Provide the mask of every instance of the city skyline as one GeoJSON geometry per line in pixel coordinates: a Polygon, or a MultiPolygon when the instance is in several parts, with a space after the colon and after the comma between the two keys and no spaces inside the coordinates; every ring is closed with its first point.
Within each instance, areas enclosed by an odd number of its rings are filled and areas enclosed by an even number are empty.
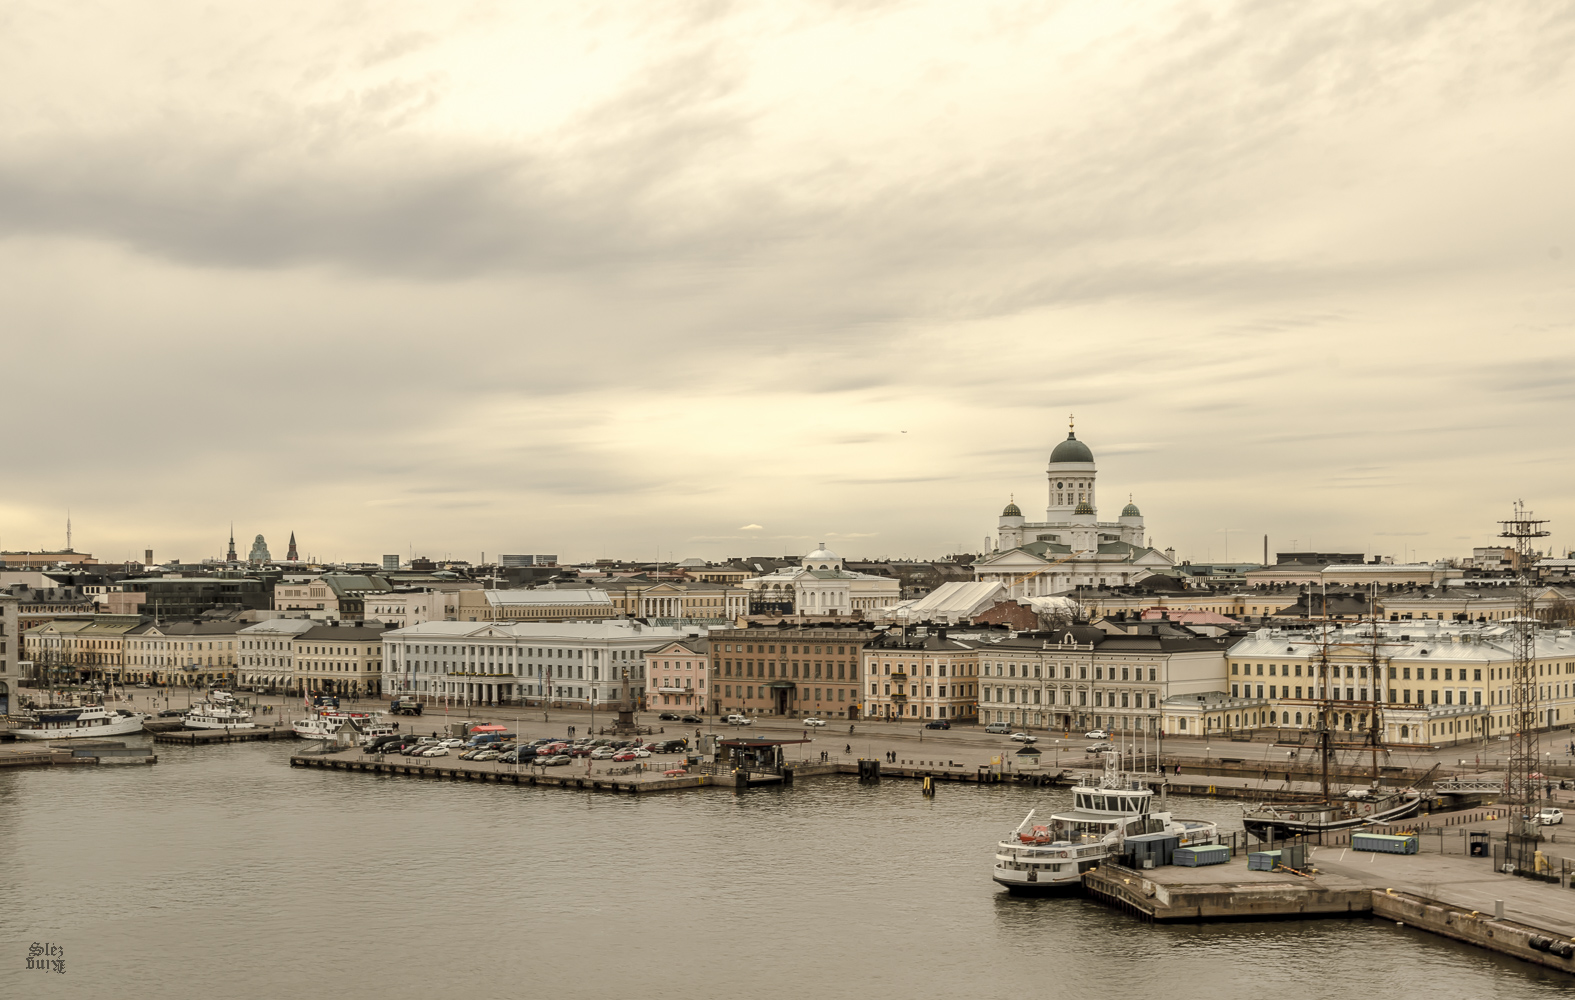
{"type": "Polygon", "coordinates": [[[1567,548],[1569,475],[1557,457],[1571,411],[1572,199],[1561,168],[1575,137],[1567,16],[1530,5],[1108,8],[914,5],[768,9],[682,5],[515,11],[408,4],[349,19],[309,4],[239,13],[183,9],[14,13],[4,69],[12,143],[0,154],[0,304],[13,372],[18,425],[2,452],[15,485],[0,504],[0,546],[58,548],[68,506],[83,548],[105,558],[211,555],[230,521],[273,538],[292,530],[322,559],[491,551],[494,545],[586,557],[719,557],[832,544],[849,557],[979,551],[1009,497],[1037,505],[1045,460],[1071,412],[1099,459],[1107,515],[1131,493],[1157,546],[1192,560],[1261,557],[1261,545],[1445,557],[1491,541],[1513,500],[1525,499],[1567,548]]]}

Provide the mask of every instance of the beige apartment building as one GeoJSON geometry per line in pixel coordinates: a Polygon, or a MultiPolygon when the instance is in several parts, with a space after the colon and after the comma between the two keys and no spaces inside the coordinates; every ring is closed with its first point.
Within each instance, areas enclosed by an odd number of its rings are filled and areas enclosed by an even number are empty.
{"type": "Polygon", "coordinates": [[[331,622],[317,625],[299,634],[293,642],[293,662],[295,689],[302,694],[322,693],[350,697],[382,696],[383,690],[382,668],[384,627],[380,624],[370,625],[331,622]]]}
{"type": "Polygon", "coordinates": [[[128,632],[125,639],[125,679],[134,682],[196,686],[234,683],[237,670],[237,634],[247,623],[231,621],[185,621],[145,624],[128,632]]]}

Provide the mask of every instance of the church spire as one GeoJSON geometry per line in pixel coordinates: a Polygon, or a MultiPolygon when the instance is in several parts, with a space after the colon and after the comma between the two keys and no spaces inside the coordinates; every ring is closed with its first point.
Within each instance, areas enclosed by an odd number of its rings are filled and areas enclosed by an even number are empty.
{"type": "Polygon", "coordinates": [[[287,561],[291,562],[295,562],[299,561],[295,536],[292,529],[288,545],[287,561]]]}
{"type": "Polygon", "coordinates": [[[238,561],[233,530],[233,522],[232,522],[229,539],[226,561],[232,563],[238,561]]]}

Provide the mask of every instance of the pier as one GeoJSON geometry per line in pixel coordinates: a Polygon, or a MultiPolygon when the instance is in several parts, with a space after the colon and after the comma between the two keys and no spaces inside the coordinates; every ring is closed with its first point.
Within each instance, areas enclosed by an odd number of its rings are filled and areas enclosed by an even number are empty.
{"type": "Polygon", "coordinates": [[[200,745],[294,739],[295,735],[292,729],[269,728],[265,729],[214,729],[155,732],[151,734],[155,742],[186,745],[200,745]]]}

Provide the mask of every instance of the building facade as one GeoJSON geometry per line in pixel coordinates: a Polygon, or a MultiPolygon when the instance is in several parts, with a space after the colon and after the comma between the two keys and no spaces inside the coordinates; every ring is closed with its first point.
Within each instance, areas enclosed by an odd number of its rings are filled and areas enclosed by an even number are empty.
{"type": "Polygon", "coordinates": [[[794,614],[827,616],[868,614],[898,602],[901,596],[900,582],[893,578],[849,571],[844,566],[844,560],[822,543],[796,566],[784,567],[767,574],[745,580],[740,586],[760,603],[783,608],[791,605],[794,614]]]}
{"type": "Polygon", "coordinates": [[[456,617],[462,621],[535,621],[544,622],[604,620],[618,616],[614,604],[605,591],[588,589],[545,589],[472,590],[459,592],[456,617]]]}
{"type": "Polygon", "coordinates": [[[165,685],[196,686],[233,684],[236,675],[238,632],[246,623],[229,621],[152,622],[127,633],[125,640],[126,678],[131,681],[165,685]]]}
{"type": "Polygon", "coordinates": [[[293,675],[296,690],[303,694],[323,693],[354,698],[380,696],[384,693],[383,674],[383,637],[385,630],[381,623],[366,625],[334,622],[316,625],[298,634],[293,643],[293,675]]]}
{"type": "Polygon", "coordinates": [[[645,653],[678,640],[699,638],[699,631],[652,626],[628,619],[597,622],[431,622],[383,632],[384,671],[390,694],[406,694],[426,700],[459,704],[526,704],[531,706],[615,709],[621,705],[648,708],[645,653]]]}
{"type": "Polygon", "coordinates": [[[295,640],[318,624],[308,618],[275,618],[244,627],[237,633],[239,686],[266,693],[300,690],[295,681],[294,652],[295,640]]]}
{"type": "Polygon", "coordinates": [[[818,717],[852,719],[862,718],[859,675],[861,649],[877,637],[871,629],[806,623],[792,627],[758,626],[713,630],[710,635],[712,705],[716,713],[737,713],[751,716],[818,717]]]}
{"type": "Polygon", "coordinates": [[[979,703],[979,643],[948,638],[945,630],[908,632],[890,629],[860,651],[865,717],[890,721],[976,721],[979,703]]]}
{"type": "Polygon", "coordinates": [[[709,640],[693,638],[674,641],[645,653],[645,669],[648,709],[683,714],[706,712],[709,674],[709,640]]]}

